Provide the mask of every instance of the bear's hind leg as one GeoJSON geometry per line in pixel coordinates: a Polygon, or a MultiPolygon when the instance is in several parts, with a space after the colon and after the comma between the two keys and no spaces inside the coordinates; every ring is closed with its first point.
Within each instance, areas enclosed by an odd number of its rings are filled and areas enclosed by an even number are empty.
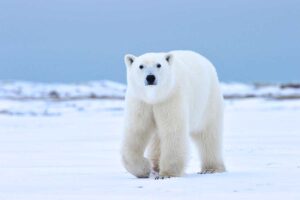
{"type": "Polygon", "coordinates": [[[211,173],[224,172],[225,170],[225,166],[223,161],[222,152],[222,134],[217,126],[210,126],[201,132],[192,134],[192,137],[199,151],[199,152],[201,159],[201,174],[211,173]]]}

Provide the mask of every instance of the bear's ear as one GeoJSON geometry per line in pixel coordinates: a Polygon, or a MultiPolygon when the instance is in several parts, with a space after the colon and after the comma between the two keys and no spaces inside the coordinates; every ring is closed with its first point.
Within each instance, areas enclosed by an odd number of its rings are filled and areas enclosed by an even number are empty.
{"type": "Polygon", "coordinates": [[[130,67],[134,61],[136,57],[135,56],[131,54],[127,54],[126,56],[125,54],[124,61],[127,67],[130,67]]]}
{"type": "Polygon", "coordinates": [[[167,62],[171,65],[173,61],[173,55],[170,53],[169,53],[165,55],[165,58],[167,62]]]}

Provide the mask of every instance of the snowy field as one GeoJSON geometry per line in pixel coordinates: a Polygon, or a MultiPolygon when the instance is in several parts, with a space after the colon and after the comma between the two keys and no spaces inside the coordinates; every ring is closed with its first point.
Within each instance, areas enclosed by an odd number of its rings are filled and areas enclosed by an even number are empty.
{"type": "MultiPolygon", "coordinates": [[[[87,98],[82,96],[78,90],[67,88],[65,94],[73,94],[70,90],[77,92],[81,98],[75,98],[71,95],[64,97],[64,101],[58,100],[49,100],[37,92],[33,92],[36,98],[32,98],[32,90],[27,90],[28,98],[12,96],[23,92],[19,83],[19,87],[11,86],[0,86],[0,200],[12,200],[16,199],[25,200],[77,200],[139,199],[143,200],[164,199],[252,199],[300,199],[300,100],[277,100],[265,98],[226,99],[224,143],[224,151],[227,168],[227,173],[202,175],[195,173],[200,170],[197,156],[194,148],[191,143],[189,163],[184,177],[161,180],[145,179],[138,179],[129,174],[122,166],[119,152],[122,135],[123,106],[122,93],[124,89],[121,85],[113,84],[114,90],[102,90],[87,98]],[[113,98],[106,97],[113,94],[113,98]]],[[[63,95],[54,92],[50,87],[49,92],[58,99],[63,95]]],[[[239,90],[227,86],[227,91],[239,90]]],[[[87,91],[89,87],[83,87],[80,91],[87,91]]],[[[92,87],[100,88],[101,84],[92,87]]],[[[292,94],[300,94],[298,90],[292,94]]],[[[46,91],[43,88],[36,91],[46,91]]]]}

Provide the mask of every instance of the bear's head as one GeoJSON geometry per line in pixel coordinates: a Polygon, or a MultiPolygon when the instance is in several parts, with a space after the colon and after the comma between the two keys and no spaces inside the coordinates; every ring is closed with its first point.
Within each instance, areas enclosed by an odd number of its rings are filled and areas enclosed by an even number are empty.
{"type": "Polygon", "coordinates": [[[137,57],[133,55],[129,54],[125,55],[125,58],[124,58],[127,69],[127,78],[128,88],[129,92],[137,98],[145,102],[150,104],[154,104],[159,103],[167,99],[170,95],[175,86],[175,75],[173,67],[174,57],[171,53],[148,53],[137,57]]]}

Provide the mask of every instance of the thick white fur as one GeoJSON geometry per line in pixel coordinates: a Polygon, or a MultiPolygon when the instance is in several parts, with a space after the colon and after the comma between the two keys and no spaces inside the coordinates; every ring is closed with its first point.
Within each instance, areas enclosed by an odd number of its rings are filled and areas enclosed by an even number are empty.
{"type": "Polygon", "coordinates": [[[222,134],[223,112],[223,99],[220,89],[217,74],[214,67],[206,58],[192,51],[172,51],[167,53],[148,53],[138,57],[131,55],[125,55],[125,61],[127,68],[127,77],[128,85],[126,97],[125,118],[125,134],[122,149],[122,155],[124,166],[129,172],[137,177],[149,177],[151,169],[159,172],[160,177],[182,176],[186,165],[187,157],[188,135],[192,137],[199,151],[202,167],[201,172],[206,173],[221,172],[225,171],[222,155],[222,134]],[[145,77],[149,74],[154,74],[157,79],[157,85],[153,86],[149,86],[145,85],[145,77]],[[148,146],[148,159],[143,155],[148,146]],[[156,67],[158,63],[162,64],[160,68],[156,67]],[[142,69],[138,68],[141,64],[145,67],[142,69]]]}

